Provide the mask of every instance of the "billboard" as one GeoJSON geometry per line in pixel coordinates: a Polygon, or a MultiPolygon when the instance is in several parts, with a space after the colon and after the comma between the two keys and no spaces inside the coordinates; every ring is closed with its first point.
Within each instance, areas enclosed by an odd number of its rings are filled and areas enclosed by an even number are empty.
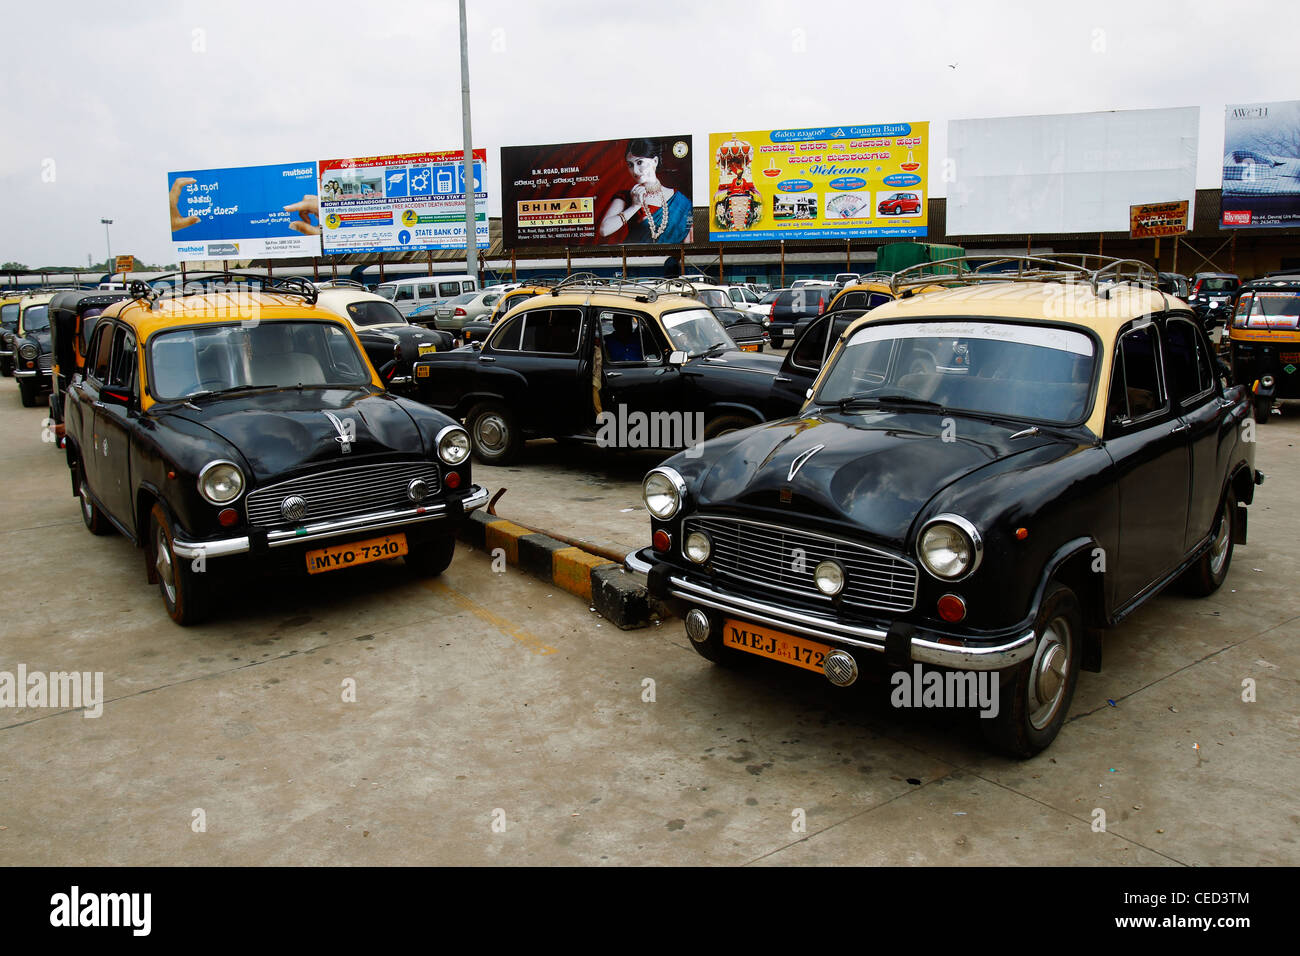
{"type": "Polygon", "coordinates": [[[313,161],[286,164],[183,171],[167,173],[173,254],[177,261],[307,257],[320,255],[316,165],[313,161]]]}
{"type": "Polygon", "coordinates": [[[946,232],[949,236],[1128,232],[1130,205],[1194,199],[1199,108],[1190,107],[950,121],[948,129],[946,232]]]}
{"type": "MultiPolygon", "coordinates": [[[[325,253],[416,251],[466,248],[463,150],[321,160],[319,189],[323,246],[325,253]]],[[[473,166],[477,247],[486,248],[489,242],[485,172],[486,150],[473,150],[473,166]]]]}
{"type": "Polygon", "coordinates": [[[1175,202],[1135,205],[1130,207],[1130,238],[1136,239],[1186,235],[1190,226],[1190,203],[1185,200],[1175,202]]]}
{"type": "Polygon", "coordinates": [[[506,247],[617,244],[679,244],[693,242],[692,167],[692,136],[681,135],[536,146],[501,147],[503,236],[506,247]]]}
{"type": "Polygon", "coordinates": [[[915,237],[927,235],[928,122],[788,129],[710,134],[710,242],[871,237],[915,237]]]}
{"type": "Polygon", "coordinates": [[[1300,100],[1268,103],[1229,105],[1225,111],[1225,153],[1223,163],[1221,198],[1221,229],[1300,227],[1300,100]]]}

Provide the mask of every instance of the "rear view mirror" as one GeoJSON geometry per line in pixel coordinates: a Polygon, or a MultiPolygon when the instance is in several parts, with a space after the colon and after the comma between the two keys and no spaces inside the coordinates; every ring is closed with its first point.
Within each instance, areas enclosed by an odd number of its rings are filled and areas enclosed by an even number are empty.
{"type": "Polygon", "coordinates": [[[676,350],[669,355],[668,362],[670,365],[679,366],[684,365],[688,358],[688,354],[684,351],[680,350],[676,350]]]}

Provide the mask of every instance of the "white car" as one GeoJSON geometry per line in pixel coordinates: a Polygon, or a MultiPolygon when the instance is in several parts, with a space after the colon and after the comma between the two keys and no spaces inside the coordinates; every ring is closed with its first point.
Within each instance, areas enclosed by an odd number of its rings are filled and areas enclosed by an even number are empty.
{"type": "Polygon", "coordinates": [[[382,296],[354,287],[339,286],[320,289],[317,295],[316,306],[343,318],[352,326],[376,371],[389,388],[399,390],[412,384],[412,363],[422,356],[455,347],[451,335],[413,324],[402,315],[394,304],[382,296]]]}

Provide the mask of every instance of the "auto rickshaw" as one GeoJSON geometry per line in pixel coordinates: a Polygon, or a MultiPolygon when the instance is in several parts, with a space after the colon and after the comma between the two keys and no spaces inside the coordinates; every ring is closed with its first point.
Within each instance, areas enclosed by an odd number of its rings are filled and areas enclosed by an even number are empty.
{"type": "Polygon", "coordinates": [[[1257,424],[1266,424],[1275,402],[1300,398],[1300,273],[1284,273],[1253,280],[1242,285],[1228,333],[1233,382],[1253,389],[1257,424]]]}
{"type": "Polygon", "coordinates": [[[85,356],[98,315],[108,306],[129,297],[127,292],[85,291],[67,291],[56,294],[49,303],[52,362],[52,389],[50,399],[51,417],[55,424],[55,434],[60,440],[63,436],[63,411],[64,393],[74,376],[84,372],[85,356]]]}

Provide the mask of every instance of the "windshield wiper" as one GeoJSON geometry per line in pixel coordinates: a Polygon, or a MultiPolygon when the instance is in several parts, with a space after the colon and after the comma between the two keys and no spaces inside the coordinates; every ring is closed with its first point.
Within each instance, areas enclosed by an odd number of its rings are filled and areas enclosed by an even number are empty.
{"type": "Polygon", "coordinates": [[[216,390],[206,389],[192,393],[184,397],[186,404],[197,398],[204,398],[216,395],[225,395],[237,392],[281,388],[277,385],[257,385],[245,384],[216,390]]]}
{"type": "Polygon", "coordinates": [[[863,403],[874,403],[890,405],[904,405],[944,411],[945,407],[939,403],[912,396],[893,394],[880,395],[871,393],[865,393],[850,396],[840,400],[836,404],[842,412],[852,405],[863,403]]]}

